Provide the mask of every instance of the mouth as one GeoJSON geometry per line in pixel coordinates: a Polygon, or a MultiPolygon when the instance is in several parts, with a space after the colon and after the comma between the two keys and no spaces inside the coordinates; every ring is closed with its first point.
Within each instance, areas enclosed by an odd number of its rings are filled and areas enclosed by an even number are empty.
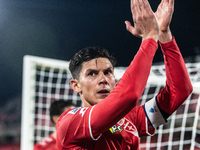
{"type": "Polygon", "coordinates": [[[109,95],[110,93],[108,90],[104,89],[97,92],[97,93],[101,95],[109,95]]]}

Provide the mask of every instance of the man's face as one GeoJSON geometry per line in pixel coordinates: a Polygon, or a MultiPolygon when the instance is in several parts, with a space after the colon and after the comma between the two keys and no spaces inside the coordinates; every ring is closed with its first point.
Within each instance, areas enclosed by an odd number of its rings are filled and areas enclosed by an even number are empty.
{"type": "Polygon", "coordinates": [[[87,62],[84,62],[82,66],[82,70],[81,70],[78,83],[80,88],[81,92],[79,92],[81,97],[83,101],[83,105],[85,106],[89,106],[94,105],[101,101],[103,99],[108,96],[113,89],[115,85],[114,69],[110,61],[106,58],[95,58],[97,59],[93,59],[87,62]]]}

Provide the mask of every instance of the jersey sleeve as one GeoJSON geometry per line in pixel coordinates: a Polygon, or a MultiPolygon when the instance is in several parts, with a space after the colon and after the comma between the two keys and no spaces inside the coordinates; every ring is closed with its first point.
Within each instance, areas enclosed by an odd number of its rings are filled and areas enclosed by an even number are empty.
{"type": "Polygon", "coordinates": [[[158,103],[160,107],[163,111],[163,113],[166,117],[166,118],[175,111],[176,111],[181,104],[185,101],[192,91],[193,90],[191,82],[185,65],[183,58],[177,45],[174,37],[173,36],[173,40],[167,43],[163,44],[160,43],[161,48],[164,56],[165,67],[166,73],[166,86],[158,93],[157,98],[158,103]]]}
{"type": "Polygon", "coordinates": [[[190,81],[183,59],[174,38],[171,42],[165,44],[161,44],[161,47],[164,55],[165,61],[166,77],[167,75],[166,85],[158,94],[158,95],[147,102],[143,106],[145,114],[149,124],[150,124],[152,128],[156,128],[161,125],[167,122],[167,118],[184,102],[191,92],[192,91],[192,87],[190,81]]]}
{"type": "Polygon", "coordinates": [[[157,42],[156,42],[152,39],[148,39],[144,41],[143,41],[138,52],[129,66],[122,77],[117,85],[108,97],[107,97],[96,105],[93,110],[91,116],[91,128],[93,136],[95,137],[99,135],[107,130],[111,127],[118,121],[131,111],[137,104],[144,90],[150,71],[151,66],[152,64],[153,58],[158,47],[157,42]]]}

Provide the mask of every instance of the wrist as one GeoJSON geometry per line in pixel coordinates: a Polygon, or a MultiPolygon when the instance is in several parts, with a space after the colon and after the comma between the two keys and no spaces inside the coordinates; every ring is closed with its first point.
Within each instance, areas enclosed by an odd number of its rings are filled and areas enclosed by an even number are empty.
{"type": "Polygon", "coordinates": [[[161,31],[159,37],[159,42],[161,43],[165,43],[169,42],[173,39],[172,34],[169,28],[167,31],[161,31]]]}
{"type": "Polygon", "coordinates": [[[159,39],[159,34],[158,33],[154,33],[152,34],[148,34],[148,35],[143,37],[142,40],[143,41],[147,39],[152,39],[156,41],[157,43],[159,39]]]}

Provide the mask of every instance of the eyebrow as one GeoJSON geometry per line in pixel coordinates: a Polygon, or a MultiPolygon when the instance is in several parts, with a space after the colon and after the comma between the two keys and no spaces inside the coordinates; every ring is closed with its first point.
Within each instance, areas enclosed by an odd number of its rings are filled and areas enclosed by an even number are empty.
{"type": "MultiPolygon", "coordinates": [[[[95,72],[99,70],[97,69],[87,69],[86,72],[91,72],[95,71],[95,72]]],[[[104,72],[106,70],[113,70],[113,67],[109,67],[105,69],[104,68],[104,72]]]]}

